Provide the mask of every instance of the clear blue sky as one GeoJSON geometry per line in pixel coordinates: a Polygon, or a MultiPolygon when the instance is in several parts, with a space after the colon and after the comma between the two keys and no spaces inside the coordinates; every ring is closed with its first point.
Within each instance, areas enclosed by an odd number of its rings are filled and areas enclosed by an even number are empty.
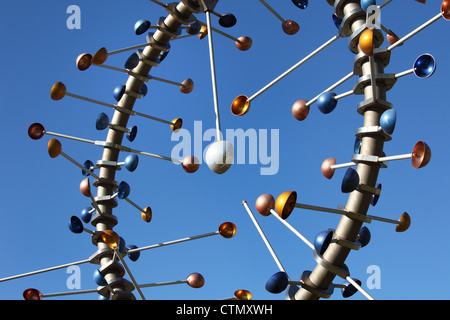
{"type": "MultiPolygon", "coordinates": [[[[279,169],[276,175],[261,175],[261,158],[254,164],[235,164],[223,175],[213,174],[204,163],[196,173],[191,175],[172,163],[142,156],[136,172],[120,171],[115,179],[127,181],[131,187],[130,199],[142,207],[152,206],[154,219],[148,224],[142,221],[138,211],[122,200],[114,212],[120,221],[115,230],[130,244],[143,246],[216,231],[221,222],[232,221],[237,225],[237,235],[231,239],[213,237],[143,252],[139,261],[127,262],[139,284],[185,279],[192,272],[202,273],[207,283],[200,290],[183,285],[143,289],[146,299],[218,299],[230,297],[237,288],[251,291],[254,299],[284,299],[284,294],[274,295],[265,291],[266,280],[279,270],[241,203],[247,201],[291,278],[298,279],[304,270],[312,270],[316,264],[309,248],[273,217],[261,217],[253,207],[259,194],[271,193],[276,197],[283,191],[296,189],[301,203],[335,208],[346,203],[348,195],[339,191],[344,170],[338,170],[332,180],[325,179],[320,172],[321,161],[334,155],[338,163],[351,161],[355,130],[363,125],[363,118],[355,111],[361,95],[341,99],[333,113],[324,116],[313,104],[308,119],[300,123],[291,116],[291,105],[298,99],[311,99],[352,70],[354,54],[348,49],[348,38],[340,39],[252,102],[250,113],[242,117],[231,115],[230,104],[237,95],[244,94],[250,96],[337,33],[331,19],[333,8],[324,1],[311,1],[307,10],[300,10],[289,1],[268,1],[284,18],[297,21],[301,28],[299,34],[288,36],[282,32],[280,22],[258,1],[219,1],[217,12],[233,12],[238,20],[237,26],[224,30],[234,36],[251,36],[254,46],[247,52],[238,51],[231,40],[214,33],[219,101],[222,129],[279,130],[279,169]]],[[[75,66],[75,58],[82,52],[95,53],[101,46],[113,50],[145,42],[145,36],[133,35],[134,22],[143,17],[155,23],[160,16],[166,16],[165,10],[149,1],[48,1],[13,1],[3,5],[0,15],[2,116],[3,144],[1,161],[3,173],[0,189],[0,241],[3,245],[0,278],[85,259],[96,251],[88,234],[72,234],[66,226],[70,216],[79,214],[90,201],[79,192],[80,170],[62,157],[51,159],[46,150],[49,136],[35,142],[27,137],[27,127],[34,122],[40,122],[50,131],[96,140],[106,139],[106,132],[95,130],[95,119],[101,111],[113,116],[110,109],[68,97],[60,101],[50,100],[50,89],[56,81],[64,82],[69,92],[112,103],[114,86],[126,83],[127,75],[94,67],[81,73],[75,66]],[[81,30],[68,30],[66,8],[74,4],[81,8],[81,30]]],[[[449,257],[446,248],[449,220],[448,203],[450,116],[446,86],[450,69],[447,36],[450,25],[441,19],[394,51],[386,73],[397,73],[410,69],[417,56],[427,52],[436,58],[439,67],[431,78],[423,80],[411,75],[401,78],[387,96],[397,111],[397,122],[392,141],[385,143],[386,155],[411,153],[416,141],[423,140],[432,148],[432,159],[427,167],[415,171],[407,160],[393,162],[380,172],[378,181],[384,185],[377,207],[371,207],[368,214],[397,219],[406,210],[412,217],[412,226],[406,233],[395,233],[394,226],[375,221],[368,225],[372,235],[371,243],[361,250],[352,252],[346,262],[353,276],[360,279],[366,288],[368,266],[377,265],[381,271],[381,289],[368,290],[377,299],[447,299],[449,257]]],[[[187,96],[171,85],[150,82],[148,96],[136,103],[134,110],[165,119],[184,118],[184,128],[193,131],[195,121],[202,121],[203,132],[215,126],[207,39],[194,38],[172,41],[172,49],[165,61],[150,74],[175,81],[193,78],[195,90],[187,96]]],[[[424,5],[411,0],[395,0],[382,10],[382,23],[401,37],[439,13],[441,1],[433,0],[424,5]]],[[[0,299],[21,299],[25,288],[37,288],[45,294],[68,291],[66,268],[48,273],[0,283],[0,299]]],[[[129,124],[139,126],[137,140],[123,143],[132,148],[169,156],[177,141],[171,141],[171,132],[167,125],[145,119],[131,118],[129,124]]],[[[319,231],[338,226],[339,216],[296,209],[287,221],[312,241],[319,231]]],[[[65,153],[82,163],[88,159],[95,161],[101,158],[102,149],[91,145],[60,139],[65,153]]],[[[81,265],[81,290],[96,288],[92,276],[96,265],[81,265]]],[[[121,67],[131,52],[109,58],[108,64],[121,67]]],[[[353,79],[335,90],[337,94],[350,90],[354,83],[353,79]]],[[[97,293],[70,297],[74,299],[97,299],[97,293]]],[[[337,289],[331,299],[342,299],[337,289]]],[[[365,299],[361,294],[355,294],[352,299],[365,299]]]]}

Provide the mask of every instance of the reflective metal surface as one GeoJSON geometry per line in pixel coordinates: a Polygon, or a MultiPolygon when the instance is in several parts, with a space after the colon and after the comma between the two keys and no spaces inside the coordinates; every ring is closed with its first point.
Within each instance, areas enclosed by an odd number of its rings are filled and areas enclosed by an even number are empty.
{"type": "Polygon", "coordinates": [[[228,239],[234,237],[237,231],[237,228],[235,224],[231,222],[225,222],[220,225],[218,230],[220,235],[225,238],[228,239]]]}
{"type": "Polygon", "coordinates": [[[180,86],[180,92],[187,94],[193,91],[194,87],[194,83],[193,80],[188,78],[189,79],[185,79],[182,83],[182,86],[180,86]]]}
{"type": "Polygon", "coordinates": [[[321,256],[324,254],[330,243],[332,239],[333,235],[333,231],[331,230],[325,230],[320,232],[316,235],[316,236],[314,240],[314,248],[317,253],[321,256]]]}
{"type": "Polygon", "coordinates": [[[202,275],[198,273],[193,273],[188,276],[187,281],[188,285],[193,288],[200,288],[204,286],[205,281],[202,275]]]}
{"type": "Polygon", "coordinates": [[[141,217],[145,222],[149,223],[151,221],[152,217],[152,211],[150,207],[146,207],[145,209],[144,207],[144,212],[141,212],[141,217]]]}
{"type": "Polygon", "coordinates": [[[275,210],[282,219],[287,219],[292,212],[295,206],[297,199],[297,195],[296,191],[285,191],[278,196],[276,200],[275,206],[275,210]]]}
{"type": "Polygon", "coordinates": [[[252,40],[251,38],[246,36],[243,36],[238,38],[239,41],[236,41],[235,44],[238,49],[242,51],[246,51],[250,49],[252,46],[252,40]]]}
{"type": "Polygon", "coordinates": [[[429,146],[424,142],[422,141],[418,141],[413,149],[411,159],[413,168],[417,168],[416,169],[425,167],[429,162],[431,158],[431,150],[429,146]]]}
{"type": "Polygon", "coordinates": [[[395,231],[398,232],[403,232],[409,229],[411,223],[411,219],[408,213],[406,212],[404,212],[399,219],[399,222],[400,220],[401,224],[397,225],[395,231]]]}
{"type": "Polygon", "coordinates": [[[194,156],[186,156],[183,160],[182,166],[184,171],[185,171],[188,173],[192,173],[196,172],[199,168],[199,160],[194,156]]]}
{"type": "Polygon", "coordinates": [[[58,139],[51,138],[48,143],[48,153],[51,158],[55,158],[60,155],[62,150],[62,146],[58,139]]]}
{"type": "Polygon", "coordinates": [[[282,271],[281,271],[274,274],[270,277],[266,283],[265,288],[268,292],[275,294],[281,293],[282,292],[287,288],[289,279],[286,273],[282,271]]]}
{"type": "Polygon", "coordinates": [[[101,233],[101,237],[104,242],[112,249],[114,250],[118,249],[120,239],[117,233],[111,230],[106,230],[101,233]]]}
{"type": "Polygon", "coordinates": [[[84,54],[80,54],[77,58],[76,63],[77,68],[81,71],[87,70],[91,65],[92,63],[92,55],[88,53],[82,53],[84,54]]]}
{"type": "Polygon", "coordinates": [[[81,181],[80,186],[80,191],[84,196],[89,197],[91,196],[90,183],[89,178],[85,178],[85,179],[81,181]]]}
{"type": "Polygon", "coordinates": [[[51,90],[51,99],[54,100],[60,100],[64,97],[66,93],[66,89],[65,85],[61,82],[58,82],[54,84],[51,90]]]}
{"type": "Polygon", "coordinates": [[[34,123],[30,125],[28,129],[28,134],[30,138],[34,140],[38,140],[42,138],[45,132],[45,129],[43,125],[39,123],[34,123]]]}
{"type": "Polygon", "coordinates": [[[234,99],[234,100],[232,104],[231,109],[232,114],[237,116],[241,116],[245,114],[249,111],[250,105],[250,101],[249,101],[247,96],[243,95],[241,95],[234,99]]]}
{"type": "Polygon", "coordinates": [[[359,175],[356,170],[352,168],[348,168],[346,172],[342,181],[341,187],[341,191],[344,193],[349,193],[355,190],[358,186],[360,181],[359,176],[359,175]]]}
{"type": "Polygon", "coordinates": [[[24,300],[42,300],[42,294],[39,290],[31,288],[30,289],[26,289],[23,293],[23,296],[24,300]]]}
{"type": "Polygon", "coordinates": [[[333,111],[337,105],[337,101],[334,97],[336,96],[336,93],[328,91],[326,91],[319,96],[316,102],[318,108],[322,113],[327,114],[333,111]]]}
{"type": "Polygon", "coordinates": [[[305,104],[309,101],[305,99],[300,99],[302,100],[297,100],[293,105],[291,110],[292,112],[292,114],[297,120],[302,121],[307,118],[308,115],[310,110],[310,107],[305,104]]]}
{"type": "Polygon", "coordinates": [[[324,177],[328,178],[326,179],[330,179],[334,176],[335,170],[336,169],[332,169],[331,166],[336,164],[336,159],[333,157],[331,157],[324,160],[321,166],[321,171],[324,177]]]}
{"type": "Polygon", "coordinates": [[[275,201],[274,197],[270,194],[261,194],[257,199],[255,203],[255,207],[258,212],[259,213],[264,216],[268,216],[271,214],[270,210],[275,208],[275,201]]]}
{"type": "Polygon", "coordinates": [[[369,56],[372,56],[373,54],[374,45],[373,40],[373,29],[366,29],[361,35],[359,39],[359,46],[362,52],[369,56]]]}

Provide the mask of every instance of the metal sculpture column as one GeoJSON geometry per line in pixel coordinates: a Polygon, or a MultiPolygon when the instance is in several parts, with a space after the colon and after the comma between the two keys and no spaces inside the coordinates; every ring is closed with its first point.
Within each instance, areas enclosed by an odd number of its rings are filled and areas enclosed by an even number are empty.
{"type": "MultiPolygon", "coordinates": [[[[381,45],[383,37],[380,31],[376,29],[367,29],[365,12],[361,9],[359,1],[336,1],[327,0],[330,5],[334,5],[337,17],[352,21],[343,21],[341,26],[347,23],[350,31],[350,48],[356,55],[354,69],[360,71],[356,87],[362,90],[365,100],[358,104],[358,112],[364,116],[364,127],[380,128],[380,118],[384,111],[392,108],[391,104],[386,101],[386,95],[387,87],[386,80],[383,76],[385,66],[379,58],[391,54],[381,48],[378,52],[375,48],[381,45]],[[372,48],[371,52],[363,52],[358,44],[372,48]]],[[[361,184],[366,186],[366,190],[356,190],[350,193],[345,209],[350,212],[366,215],[376,190],[375,186],[380,168],[380,163],[374,162],[358,162],[357,169],[361,184]]],[[[368,132],[362,135],[360,154],[370,156],[382,157],[385,136],[381,130],[377,132],[368,132]]],[[[355,242],[363,222],[351,218],[343,215],[335,231],[335,237],[344,240],[355,242]]],[[[336,275],[319,263],[306,280],[310,286],[316,287],[320,290],[327,290],[336,275]]],[[[345,260],[352,249],[332,242],[323,254],[323,258],[332,265],[343,268],[345,260]]],[[[319,297],[304,288],[300,288],[295,295],[295,299],[318,299],[319,297]]]]}

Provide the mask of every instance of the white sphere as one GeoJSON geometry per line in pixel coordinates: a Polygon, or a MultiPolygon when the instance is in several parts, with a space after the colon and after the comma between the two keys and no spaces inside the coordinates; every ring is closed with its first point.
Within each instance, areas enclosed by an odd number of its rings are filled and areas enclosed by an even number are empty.
{"type": "Polygon", "coordinates": [[[216,141],[208,146],[205,156],[205,161],[210,169],[217,174],[221,174],[227,171],[230,167],[234,160],[234,150],[233,146],[230,142],[226,141],[216,141]]]}

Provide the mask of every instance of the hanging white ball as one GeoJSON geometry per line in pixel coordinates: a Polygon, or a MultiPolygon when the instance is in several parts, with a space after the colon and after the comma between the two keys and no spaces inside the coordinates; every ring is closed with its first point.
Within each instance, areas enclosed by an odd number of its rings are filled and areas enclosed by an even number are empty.
{"type": "Polygon", "coordinates": [[[234,150],[233,146],[230,142],[226,141],[216,141],[208,146],[205,156],[205,161],[210,169],[211,170],[216,173],[219,174],[225,173],[230,167],[234,160],[234,150]]]}

